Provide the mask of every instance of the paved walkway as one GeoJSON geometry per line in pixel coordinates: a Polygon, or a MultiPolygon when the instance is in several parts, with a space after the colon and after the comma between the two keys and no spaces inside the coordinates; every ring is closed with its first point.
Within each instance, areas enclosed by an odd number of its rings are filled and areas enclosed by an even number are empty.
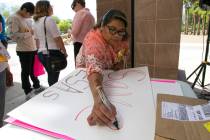
{"type": "MultiPolygon", "coordinates": [[[[15,108],[21,104],[25,102],[25,96],[24,92],[21,87],[21,69],[20,65],[19,58],[16,54],[16,44],[9,44],[8,49],[9,52],[11,56],[11,58],[9,61],[11,71],[13,74],[14,84],[15,85],[7,89],[6,96],[6,103],[5,114],[11,110],[15,108]]],[[[74,56],[73,49],[73,45],[67,45],[66,48],[68,55],[67,62],[68,60],[68,66],[62,71],[61,72],[59,79],[61,79],[63,78],[70,73],[75,69],[74,62],[74,56]]],[[[47,78],[47,73],[45,73],[45,74],[39,77],[40,83],[42,86],[47,87],[48,87],[47,78]]]]}
{"type": "MultiPolygon", "coordinates": [[[[206,46],[206,42],[207,36],[203,37],[204,36],[190,36],[182,35],[180,49],[179,65],[179,69],[181,69],[185,70],[187,78],[198,66],[199,66],[204,59],[205,55],[206,46]]],[[[210,74],[209,67],[207,67],[207,69],[205,79],[205,84],[206,84],[210,83],[210,74]]],[[[196,76],[195,74],[188,80],[191,82],[193,82],[196,76]]],[[[208,59],[209,61],[210,59],[210,54],[209,52],[208,59]]]]}

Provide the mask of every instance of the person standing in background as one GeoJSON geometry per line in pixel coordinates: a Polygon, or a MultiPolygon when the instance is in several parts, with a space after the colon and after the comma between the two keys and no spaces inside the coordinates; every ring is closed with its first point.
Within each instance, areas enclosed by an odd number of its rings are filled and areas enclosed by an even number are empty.
{"type": "Polygon", "coordinates": [[[2,30],[0,33],[0,40],[5,47],[7,48],[8,43],[7,42],[7,37],[5,32],[7,31],[5,31],[6,27],[5,28],[6,25],[4,17],[0,14],[0,18],[2,30]]]}
{"type": "MultiPolygon", "coordinates": [[[[0,40],[0,129],[3,125],[3,119],[4,115],[5,101],[6,85],[6,70],[8,66],[8,59],[10,58],[9,54],[6,49],[6,48],[0,40]]],[[[5,24],[2,22],[4,22],[2,18],[0,18],[0,32],[1,34],[4,30],[4,27],[1,25],[5,24]]]]}
{"type": "Polygon", "coordinates": [[[77,12],[76,13],[73,19],[72,26],[72,28],[69,34],[69,37],[72,37],[74,48],[74,56],[75,60],[76,60],[77,53],[78,54],[81,47],[86,34],[93,28],[95,24],[95,20],[93,16],[90,12],[88,8],[85,8],[86,2],[85,4],[85,0],[73,0],[71,7],[73,11],[77,12]]]}
{"type": "MultiPolygon", "coordinates": [[[[5,28],[6,25],[4,17],[0,14],[0,19],[2,28],[2,32],[0,34],[0,40],[2,44],[7,50],[8,45],[6,33],[5,34],[6,30],[5,32],[6,26],[5,28]]],[[[10,70],[9,65],[6,69],[6,86],[9,87],[14,85],[13,82],[13,76],[10,70]]]]}
{"type": "Polygon", "coordinates": [[[34,76],[33,69],[34,61],[34,57],[37,52],[37,49],[35,45],[35,41],[33,36],[33,32],[29,26],[27,21],[34,13],[34,8],[35,8],[34,4],[30,2],[27,2],[23,4],[22,5],[18,11],[13,15],[9,17],[7,21],[9,37],[17,43],[16,51],[20,61],[21,67],[21,73],[22,87],[26,95],[26,100],[32,98],[35,94],[44,90],[40,85],[38,78],[34,76]],[[34,91],[32,88],[30,82],[29,77],[29,75],[33,83],[33,85],[34,91]]]}
{"type": "Polygon", "coordinates": [[[36,45],[38,49],[38,56],[41,62],[44,66],[48,74],[48,82],[49,86],[51,86],[58,81],[59,77],[60,71],[54,71],[50,68],[48,62],[47,61],[48,57],[52,57],[59,54],[61,50],[61,52],[67,57],[67,53],[62,39],[60,35],[60,32],[55,22],[52,17],[53,13],[53,9],[49,1],[45,0],[41,0],[36,3],[34,19],[34,32],[36,43],[36,45]],[[47,51],[46,40],[48,45],[48,49],[47,51]],[[45,33],[45,29],[46,31],[46,36],[45,33]],[[50,55],[47,54],[49,53],[50,55]]]}

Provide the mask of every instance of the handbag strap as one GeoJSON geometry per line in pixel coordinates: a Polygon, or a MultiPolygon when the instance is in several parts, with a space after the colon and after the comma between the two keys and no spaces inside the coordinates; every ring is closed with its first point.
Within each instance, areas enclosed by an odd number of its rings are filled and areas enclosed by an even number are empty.
{"type": "Polygon", "coordinates": [[[44,26],[45,40],[45,46],[47,50],[48,56],[49,54],[49,52],[47,39],[46,30],[46,23],[47,15],[44,20],[44,26]]]}

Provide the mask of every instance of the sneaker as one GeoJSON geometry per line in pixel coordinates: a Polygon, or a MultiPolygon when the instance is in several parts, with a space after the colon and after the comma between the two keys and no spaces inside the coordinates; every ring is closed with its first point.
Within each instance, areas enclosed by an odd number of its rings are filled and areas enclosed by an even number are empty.
{"type": "Polygon", "coordinates": [[[42,86],[38,87],[40,88],[34,88],[34,93],[37,94],[45,90],[46,89],[42,86]]]}
{"type": "Polygon", "coordinates": [[[33,90],[27,94],[25,98],[26,100],[27,101],[34,97],[36,94],[35,95],[33,90]]]}

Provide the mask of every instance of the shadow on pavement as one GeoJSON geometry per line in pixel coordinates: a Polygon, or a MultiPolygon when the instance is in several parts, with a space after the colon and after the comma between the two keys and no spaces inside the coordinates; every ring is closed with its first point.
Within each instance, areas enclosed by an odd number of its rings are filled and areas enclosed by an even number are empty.
{"type": "Polygon", "coordinates": [[[21,83],[15,82],[14,81],[14,86],[8,87],[6,91],[6,97],[5,101],[6,99],[5,110],[5,114],[7,113],[18,106],[25,102],[25,96],[24,92],[21,87],[21,83]]]}

